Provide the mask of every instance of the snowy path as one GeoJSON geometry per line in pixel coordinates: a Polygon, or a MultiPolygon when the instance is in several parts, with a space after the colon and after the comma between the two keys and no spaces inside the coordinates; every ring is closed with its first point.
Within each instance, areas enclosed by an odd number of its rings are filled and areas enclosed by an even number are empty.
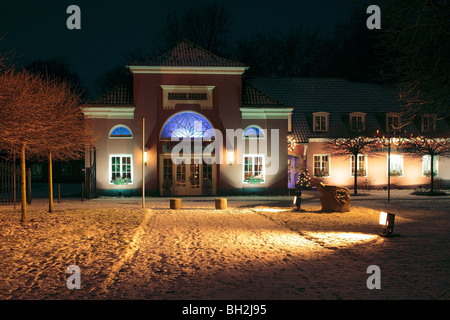
{"type": "Polygon", "coordinates": [[[293,287],[292,278],[286,276],[287,269],[296,279],[302,270],[296,267],[295,260],[303,260],[326,250],[319,245],[289,230],[250,210],[230,210],[220,211],[200,210],[163,211],[153,212],[135,255],[119,272],[115,283],[104,297],[110,298],[161,299],[283,299],[280,287],[293,287]]]}
{"type": "Polygon", "coordinates": [[[141,209],[139,199],[123,199],[115,201],[98,199],[81,204],[75,201],[62,203],[52,215],[47,212],[45,201],[30,206],[30,222],[24,226],[18,223],[19,214],[6,206],[0,209],[0,299],[219,299],[250,299],[273,300],[314,299],[448,299],[450,294],[449,273],[450,262],[448,252],[450,217],[448,213],[449,199],[442,199],[394,201],[389,205],[378,199],[355,201],[349,213],[323,213],[317,200],[306,201],[303,212],[295,212],[276,201],[230,201],[227,210],[214,210],[212,200],[187,200],[180,211],[169,210],[167,199],[154,199],[148,202],[149,209],[141,209]],[[396,211],[396,229],[403,235],[399,238],[387,239],[379,237],[378,217],[380,209],[396,211]],[[67,267],[74,264],[81,267],[81,290],[70,290],[66,288],[67,267]],[[381,267],[381,290],[368,290],[366,283],[368,276],[367,269],[371,264],[381,267]]]}

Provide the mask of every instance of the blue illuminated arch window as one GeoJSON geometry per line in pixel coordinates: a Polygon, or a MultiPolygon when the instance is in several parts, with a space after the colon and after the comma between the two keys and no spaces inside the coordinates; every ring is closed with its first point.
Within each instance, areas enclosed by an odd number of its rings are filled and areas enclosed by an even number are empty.
{"type": "Polygon", "coordinates": [[[115,126],[110,130],[110,134],[109,137],[112,138],[131,138],[133,137],[131,129],[129,127],[120,124],[115,126]]]}
{"type": "Polygon", "coordinates": [[[245,129],[243,134],[244,136],[244,138],[264,138],[264,131],[260,127],[255,125],[250,125],[252,126],[249,126],[245,129]]]}
{"type": "Polygon", "coordinates": [[[210,138],[214,137],[213,127],[209,121],[205,117],[198,113],[190,111],[181,112],[174,115],[166,121],[162,129],[161,134],[161,139],[171,139],[172,137],[181,138],[210,138]]]}

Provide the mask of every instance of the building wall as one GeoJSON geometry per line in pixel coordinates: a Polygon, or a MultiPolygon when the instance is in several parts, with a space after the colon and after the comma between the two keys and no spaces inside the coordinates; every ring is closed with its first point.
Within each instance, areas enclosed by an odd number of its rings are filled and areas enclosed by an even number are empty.
{"type": "MultiPolygon", "coordinates": [[[[165,122],[176,113],[189,110],[200,113],[210,121],[214,128],[219,129],[223,135],[223,156],[224,162],[228,160],[226,145],[226,129],[243,129],[252,124],[268,130],[265,140],[267,147],[258,146],[256,151],[250,149],[250,140],[245,141],[244,152],[235,148],[233,164],[225,163],[216,166],[216,189],[218,194],[283,192],[287,191],[287,143],[285,138],[287,134],[287,119],[243,119],[240,111],[242,90],[242,79],[240,75],[200,74],[191,75],[181,74],[146,74],[136,73],[134,77],[134,119],[93,119],[99,138],[96,144],[97,169],[97,189],[100,194],[108,194],[139,195],[142,191],[142,118],[145,118],[145,149],[148,154],[148,159],[145,169],[145,187],[147,195],[159,195],[161,183],[159,155],[165,150],[164,145],[172,146],[177,143],[160,140],[161,129],[165,122]],[[213,90],[213,109],[203,109],[197,104],[178,104],[172,109],[163,109],[163,90],[161,85],[202,86],[216,86],[213,90]],[[242,181],[243,173],[242,155],[250,152],[264,154],[266,161],[273,158],[272,165],[266,164],[266,180],[264,184],[252,185],[247,184],[242,181]],[[110,183],[110,167],[109,158],[110,154],[133,154],[133,183],[126,185],[115,185],[110,183]],[[123,124],[131,128],[133,132],[133,139],[109,139],[110,128],[118,124],[123,124]],[[272,148],[271,129],[278,129],[277,144],[272,148]]],[[[90,160],[86,159],[87,165],[90,160]]]]}
{"type": "MultiPolygon", "coordinates": [[[[117,195],[120,192],[125,195],[135,194],[135,189],[142,183],[142,175],[138,170],[142,164],[140,149],[138,143],[136,136],[138,129],[135,125],[135,120],[131,119],[93,119],[97,138],[95,146],[96,150],[96,172],[97,190],[102,191],[107,194],[117,195]],[[133,179],[131,184],[125,185],[116,185],[110,183],[110,154],[131,154],[133,158],[133,179]],[[110,139],[109,134],[111,129],[118,124],[125,125],[132,129],[133,139],[110,139]]],[[[86,168],[90,166],[90,161],[89,154],[85,160],[86,168]]]]}
{"type": "MultiPolygon", "coordinates": [[[[354,184],[354,178],[351,174],[351,160],[350,155],[346,156],[341,156],[335,155],[327,147],[326,142],[310,142],[307,157],[308,168],[312,178],[317,183],[318,179],[314,177],[314,155],[323,154],[330,154],[330,176],[321,178],[326,184],[339,185],[353,188],[354,184]]],[[[422,186],[427,187],[430,183],[430,177],[423,176],[422,167],[422,158],[413,154],[392,152],[391,155],[403,155],[403,176],[396,177],[390,176],[390,182],[392,187],[405,188],[422,186]]],[[[388,154],[384,152],[372,152],[367,154],[367,176],[357,177],[358,185],[361,186],[364,181],[368,180],[373,187],[383,187],[388,185],[388,162],[387,158],[388,154]]],[[[444,179],[448,179],[448,174],[445,163],[446,160],[439,158],[438,163],[439,169],[438,178],[444,179]]]]}

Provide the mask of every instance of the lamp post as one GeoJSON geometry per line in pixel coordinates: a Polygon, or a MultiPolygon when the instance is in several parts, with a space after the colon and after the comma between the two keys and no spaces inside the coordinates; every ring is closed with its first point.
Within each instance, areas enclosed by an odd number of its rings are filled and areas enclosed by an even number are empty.
{"type": "MultiPolygon", "coordinates": [[[[390,202],[390,194],[391,184],[390,180],[391,174],[391,149],[392,139],[395,146],[400,146],[403,142],[403,138],[398,137],[397,139],[395,136],[395,132],[393,139],[391,136],[389,131],[386,139],[384,136],[381,138],[378,137],[378,141],[380,141],[381,145],[388,148],[388,166],[387,164],[388,169],[388,202],[390,202]]],[[[377,136],[379,135],[379,131],[377,129],[377,136]]]]}

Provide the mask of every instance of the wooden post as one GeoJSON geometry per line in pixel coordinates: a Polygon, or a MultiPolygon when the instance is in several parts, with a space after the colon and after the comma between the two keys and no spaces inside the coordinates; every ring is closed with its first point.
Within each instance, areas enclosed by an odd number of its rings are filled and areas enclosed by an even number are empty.
{"type": "Polygon", "coordinates": [[[58,203],[60,203],[60,186],[59,182],[57,186],[58,188],[58,203]]]}
{"type": "Polygon", "coordinates": [[[145,156],[144,158],[145,150],[145,119],[143,116],[142,121],[142,208],[145,208],[145,161],[144,163],[145,156]]]}
{"type": "Polygon", "coordinates": [[[21,157],[21,177],[22,175],[21,184],[21,222],[27,222],[27,218],[26,205],[27,207],[26,198],[26,178],[25,157],[25,146],[26,145],[22,144],[21,157]]]}
{"type": "Polygon", "coordinates": [[[15,161],[16,163],[15,157],[15,153],[14,151],[13,160],[13,194],[14,210],[16,209],[16,170],[15,161]]]}
{"type": "Polygon", "coordinates": [[[222,210],[227,209],[227,199],[225,198],[216,198],[215,201],[215,209],[217,209],[222,210]]]}
{"type": "Polygon", "coordinates": [[[28,193],[27,198],[28,196],[27,200],[28,204],[31,204],[32,200],[31,191],[31,168],[28,168],[27,183],[27,191],[28,193]]]}
{"type": "Polygon", "coordinates": [[[49,152],[48,165],[48,175],[49,193],[49,212],[53,212],[53,192],[52,173],[52,156],[51,152],[49,152]]]}
{"type": "Polygon", "coordinates": [[[177,210],[181,209],[182,203],[182,199],[170,199],[170,209],[177,210]]]}

